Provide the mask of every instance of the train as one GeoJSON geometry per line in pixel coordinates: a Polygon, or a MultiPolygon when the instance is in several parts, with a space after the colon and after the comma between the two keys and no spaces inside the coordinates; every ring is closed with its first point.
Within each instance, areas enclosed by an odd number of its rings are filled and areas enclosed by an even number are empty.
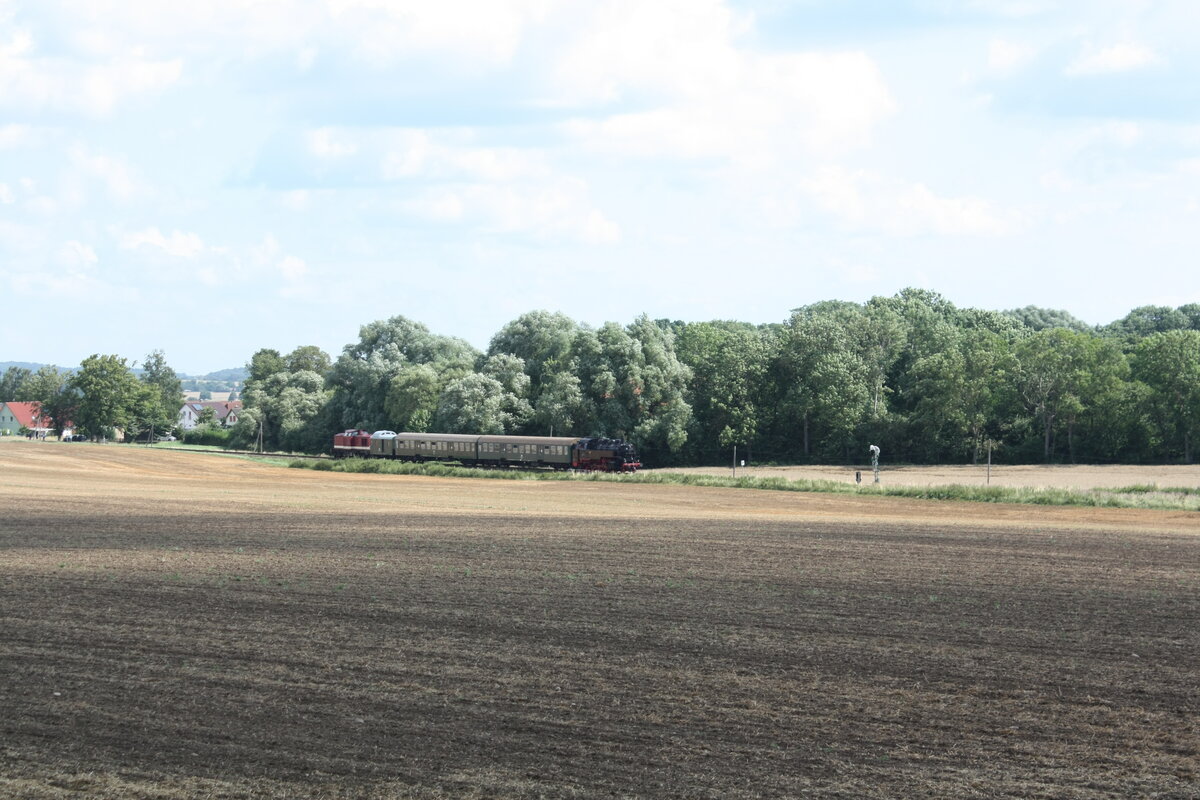
{"type": "Polygon", "coordinates": [[[333,436],[332,454],[335,458],[356,457],[457,463],[466,466],[508,468],[574,470],[635,473],[642,466],[634,445],[620,439],[589,437],[521,436],[397,432],[386,430],[371,432],[360,429],[349,429],[333,436]]]}

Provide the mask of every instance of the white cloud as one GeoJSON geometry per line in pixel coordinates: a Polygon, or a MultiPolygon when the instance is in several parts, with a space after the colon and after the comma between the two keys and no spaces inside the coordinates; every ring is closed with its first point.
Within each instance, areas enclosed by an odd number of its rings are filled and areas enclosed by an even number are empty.
{"type": "Polygon", "coordinates": [[[673,0],[651,4],[634,0],[612,0],[594,6],[583,35],[567,43],[563,56],[553,68],[550,103],[570,107],[627,100],[626,107],[607,116],[581,115],[562,126],[565,133],[591,150],[622,156],[725,160],[745,165],[771,166],[794,151],[825,154],[865,145],[875,126],[897,108],[876,62],[864,52],[773,52],[753,50],[744,40],[753,20],[736,14],[720,0],[673,0]]]}
{"type": "Polygon", "coordinates": [[[277,283],[277,293],[284,297],[295,299],[318,299],[321,295],[321,288],[310,281],[311,271],[306,261],[298,256],[283,252],[283,248],[273,235],[267,234],[259,244],[251,248],[243,255],[235,252],[229,256],[237,279],[244,281],[250,280],[273,281],[277,283]]]}
{"type": "Polygon", "coordinates": [[[1044,189],[1060,192],[1068,192],[1075,189],[1075,182],[1060,169],[1054,169],[1042,174],[1039,179],[1040,184],[1044,189]]]}
{"type": "MultiPolygon", "coordinates": [[[[149,271],[141,273],[143,278],[161,282],[181,281],[193,285],[228,288],[238,284],[254,284],[268,290],[273,286],[278,293],[288,293],[288,297],[313,296],[310,269],[306,261],[298,255],[286,252],[275,237],[269,234],[256,244],[208,244],[196,233],[175,230],[166,235],[156,226],[137,231],[124,231],[114,228],[110,230],[120,249],[140,253],[149,271]],[[168,268],[164,258],[177,260],[181,268],[168,268]]],[[[130,270],[131,275],[137,274],[136,270],[130,270]]]]}
{"type": "Polygon", "coordinates": [[[7,41],[0,41],[0,108],[45,109],[96,114],[105,114],[127,96],[155,92],[177,82],[182,71],[182,63],[179,59],[151,60],[135,49],[100,63],[56,57],[37,56],[34,36],[26,29],[12,31],[7,41]]]}
{"type": "Polygon", "coordinates": [[[568,239],[591,243],[606,243],[619,240],[619,227],[591,204],[588,183],[580,178],[563,175],[552,168],[547,151],[531,148],[480,146],[475,141],[479,133],[472,130],[428,130],[402,129],[389,132],[384,138],[384,149],[379,170],[384,181],[413,181],[421,190],[416,197],[403,205],[404,210],[427,220],[461,224],[492,233],[531,235],[539,239],[568,239]]]}
{"type": "Polygon", "coordinates": [[[659,2],[639,2],[635,0],[611,0],[589,7],[588,18],[574,29],[585,33],[572,42],[552,73],[557,102],[574,106],[581,102],[605,102],[620,99],[633,92],[654,92],[700,97],[738,84],[743,57],[735,48],[733,40],[746,29],[747,19],[736,17],[721,0],[663,0],[659,2]]]}
{"type": "Polygon", "coordinates": [[[998,215],[987,201],[972,197],[939,197],[922,184],[914,184],[896,197],[897,216],[887,223],[887,227],[900,234],[933,233],[941,235],[1003,236],[1014,231],[1014,224],[998,215]]]}
{"type": "Polygon", "coordinates": [[[577,119],[567,124],[564,130],[590,148],[612,154],[677,158],[720,158],[744,164],[771,166],[793,151],[824,156],[865,145],[879,122],[897,108],[875,63],[863,53],[809,53],[765,56],[743,53],[737,82],[711,85],[702,95],[684,94],[653,110],[617,114],[601,120],[577,119]]]}
{"type": "MultiPolygon", "coordinates": [[[[922,183],[902,183],[868,171],[850,171],[837,167],[824,167],[800,184],[800,188],[821,208],[838,219],[850,230],[873,231],[904,236],[930,235],[949,236],[1005,236],[1021,228],[1019,216],[998,212],[988,201],[975,197],[941,197],[922,183]]],[[[800,213],[793,208],[792,215],[800,213]]]]}
{"type": "Polygon", "coordinates": [[[5,183],[0,183],[0,204],[7,205],[12,205],[15,201],[15,197],[10,187],[5,183]]]}
{"type": "Polygon", "coordinates": [[[1163,59],[1152,49],[1142,44],[1126,42],[1099,49],[1089,47],[1067,66],[1064,73],[1069,76],[1080,77],[1119,73],[1141,69],[1162,63],[1163,59]]]}
{"type": "Polygon", "coordinates": [[[329,17],[357,54],[378,65],[393,63],[397,58],[416,53],[435,53],[453,55],[463,66],[503,64],[511,60],[529,24],[544,18],[555,3],[545,0],[492,0],[482,3],[471,0],[442,0],[436,3],[425,0],[325,0],[324,5],[329,17]]]}
{"type": "Polygon", "coordinates": [[[538,239],[568,239],[590,244],[605,244],[619,241],[620,227],[590,205],[585,184],[577,180],[563,179],[555,182],[524,185],[473,184],[440,186],[426,191],[416,200],[405,205],[408,211],[433,221],[464,223],[492,233],[513,233],[528,234],[538,239]]]}
{"type": "Polygon", "coordinates": [[[124,249],[134,250],[144,247],[156,248],[173,258],[195,259],[205,251],[205,246],[199,235],[192,233],[186,233],[176,230],[168,236],[161,233],[157,227],[152,227],[143,231],[119,234],[119,246],[124,249]]]}
{"type": "Polygon", "coordinates": [[[343,158],[355,154],[358,149],[357,145],[343,137],[342,139],[335,138],[335,132],[330,128],[326,127],[310,131],[307,136],[309,152],[321,158],[330,159],[343,158]]]}
{"type": "MultiPolygon", "coordinates": [[[[103,271],[96,268],[99,258],[91,246],[76,240],[69,240],[54,248],[41,247],[34,253],[25,253],[32,258],[23,258],[10,271],[11,288],[18,295],[39,298],[52,297],[56,299],[102,301],[116,298],[120,292],[116,286],[104,279],[103,271]]],[[[10,231],[0,224],[0,231],[7,242],[10,231]]]]}
{"type": "Polygon", "coordinates": [[[1004,17],[1017,19],[1037,16],[1056,9],[1059,5],[1059,0],[970,0],[965,4],[968,8],[1004,17]]]}
{"type": "Polygon", "coordinates": [[[123,159],[110,155],[92,152],[89,148],[83,145],[76,145],[69,149],[68,155],[71,165],[81,174],[95,178],[103,182],[114,197],[124,200],[145,192],[146,188],[135,178],[132,168],[123,159]]]}
{"type": "Polygon", "coordinates": [[[98,257],[92,247],[73,240],[65,243],[59,250],[59,259],[64,265],[75,269],[88,268],[98,263],[98,257]]]}
{"type": "Polygon", "coordinates": [[[7,149],[11,149],[27,145],[33,142],[33,132],[31,127],[27,125],[15,124],[8,124],[6,125],[0,125],[0,150],[7,149]]]}
{"type": "Polygon", "coordinates": [[[280,275],[289,281],[297,281],[305,277],[308,273],[308,267],[305,261],[295,256],[288,255],[279,260],[276,265],[280,275]]]}
{"type": "Polygon", "coordinates": [[[311,199],[311,193],[307,190],[292,190],[283,193],[281,202],[285,208],[294,211],[303,211],[308,209],[311,199]]]}
{"type": "Polygon", "coordinates": [[[1031,45],[996,39],[989,44],[988,59],[988,68],[992,73],[1004,75],[1014,73],[1032,61],[1036,51],[1031,45]]]}
{"type": "Polygon", "coordinates": [[[852,264],[843,267],[840,271],[845,277],[848,282],[852,284],[873,286],[878,284],[882,276],[881,271],[875,266],[860,264],[852,264]]]}
{"type": "Polygon", "coordinates": [[[505,182],[533,177],[548,177],[551,172],[541,151],[528,148],[480,146],[474,142],[476,132],[468,130],[448,131],[408,129],[391,130],[384,138],[380,172],[384,180],[429,179],[505,182]]]}
{"type": "Polygon", "coordinates": [[[248,59],[281,52],[288,53],[299,72],[309,70],[320,52],[337,51],[380,68],[415,55],[443,56],[455,68],[489,67],[508,62],[520,46],[528,27],[544,18],[558,3],[551,0],[490,0],[484,4],[473,0],[327,0],[211,0],[201,3],[164,3],[159,0],[60,0],[65,18],[75,24],[69,35],[76,46],[100,57],[123,52],[138,44],[149,43],[163,53],[182,54],[185,58],[206,56],[205,48],[213,41],[225,42],[230,51],[248,59]]]}

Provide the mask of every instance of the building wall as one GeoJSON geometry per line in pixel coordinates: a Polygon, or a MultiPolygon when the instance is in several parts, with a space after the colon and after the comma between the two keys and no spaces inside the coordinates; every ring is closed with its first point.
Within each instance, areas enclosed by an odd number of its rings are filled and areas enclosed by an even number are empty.
{"type": "Polygon", "coordinates": [[[0,435],[16,435],[20,425],[11,409],[8,408],[7,403],[0,403],[0,435]]]}

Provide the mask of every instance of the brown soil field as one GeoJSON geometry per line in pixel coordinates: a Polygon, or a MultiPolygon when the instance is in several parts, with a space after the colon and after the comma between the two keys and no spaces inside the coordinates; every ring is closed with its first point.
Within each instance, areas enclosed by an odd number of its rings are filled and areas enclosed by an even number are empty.
{"type": "MultiPolygon", "coordinates": [[[[976,466],[931,466],[881,467],[880,483],[888,486],[983,485],[1018,488],[1093,489],[1128,487],[1138,485],[1156,485],[1160,487],[1200,487],[1200,465],[1137,466],[1119,465],[1104,466],[1082,465],[993,465],[990,469],[985,464],[976,466]]],[[[872,467],[868,464],[853,467],[831,466],[738,467],[737,477],[781,477],[791,480],[802,479],[854,483],[856,471],[861,473],[864,484],[873,482],[872,467]]],[[[690,472],[728,476],[732,474],[732,467],[701,467],[663,470],[686,473],[690,472]]]]}
{"type": "Polygon", "coordinates": [[[441,479],[290,470],[227,457],[126,447],[22,442],[0,443],[0,796],[21,798],[864,797],[1069,798],[1200,798],[1200,513],[939,503],[892,498],[609,483],[441,479]]]}

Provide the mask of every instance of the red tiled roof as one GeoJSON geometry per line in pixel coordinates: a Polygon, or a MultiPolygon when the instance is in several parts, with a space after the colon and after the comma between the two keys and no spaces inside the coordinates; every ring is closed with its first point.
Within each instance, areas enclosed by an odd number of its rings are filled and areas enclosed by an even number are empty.
{"type": "Polygon", "coordinates": [[[39,404],[34,402],[8,402],[4,404],[11,412],[19,424],[27,428],[50,427],[51,421],[46,416],[40,416],[36,419],[39,409],[39,404]]]}
{"type": "Polygon", "coordinates": [[[185,403],[185,406],[190,406],[197,415],[205,407],[212,408],[214,412],[216,419],[223,420],[232,412],[238,411],[242,407],[242,403],[239,399],[238,401],[192,401],[185,403]]]}

